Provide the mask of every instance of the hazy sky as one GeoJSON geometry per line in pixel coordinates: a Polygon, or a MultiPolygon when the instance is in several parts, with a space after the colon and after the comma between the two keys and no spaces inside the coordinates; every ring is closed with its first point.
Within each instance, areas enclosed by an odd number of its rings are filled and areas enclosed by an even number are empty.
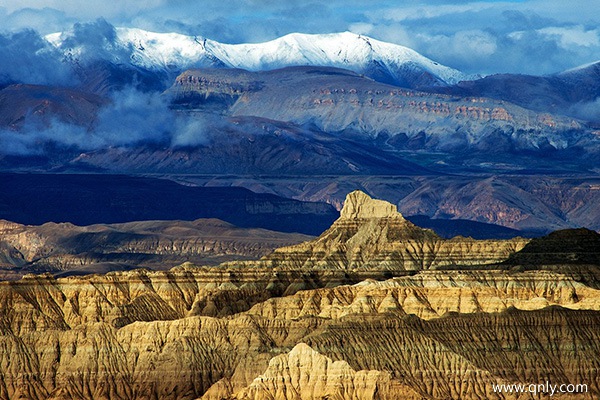
{"type": "Polygon", "coordinates": [[[568,0],[476,1],[471,2],[438,0],[402,1],[329,0],[325,1],[271,0],[142,0],[97,1],[65,0],[0,0],[0,25],[5,33],[31,28],[43,34],[67,29],[77,22],[89,22],[101,17],[115,26],[130,26],[156,31],[171,31],[204,36],[227,43],[254,42],[269,40],[291,32],[320,33],[351,31],[410,47],[437,61],[469,73],[487,73],[510,72],[537,74],[546,74],[600,60],[600,5],[597,0],[568,0]]]}

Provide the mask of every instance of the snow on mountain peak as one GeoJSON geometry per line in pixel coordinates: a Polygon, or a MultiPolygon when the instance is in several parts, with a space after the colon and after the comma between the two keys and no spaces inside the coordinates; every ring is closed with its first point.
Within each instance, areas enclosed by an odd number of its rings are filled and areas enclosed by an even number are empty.
{"type": "Polygon", "coordinates": [[[359,73],[364,73],[374,62],[379,64],[391,74],[407,65],[420,68],[436,76],[446,84],[451,84],[467,78],[463,73],[439,64],[406,47],[376,40],[363,35],[347,32],[328,34],[309,34],[293,33],[268,42],[252,44],[224,44],[213,42],[210,51],[227,64],[232,67],[254,70],[274,69],[294,65],[309,65],[339,67],[349,69],[359,73]]]}
{"type": "MultiPolygon", "coordinates": [[[[116,28],[116,40],[111,47],[117,47],[123,50],[114,55],[119,63],[129,63],[152,70],[179,71],[194,67],[216,66],[238,68],[254,71],[275,69],[291,66],[307,65],[345,68],[361,74],[383,76],[391,82],[404,82],[406,74],[412,73],[416,76],[427,74],[433,84],[452,84],[469,78],[457,70],[439,64],[406,47],[384,42],[361,35],[349,32],[326,34],[314,34],[292,33],[264,43],[224,44],[199,36],[190,36],[174,33],[156,33],[134,28],[116,28]]],[[[66,32],[45,36],[50,43],[73,56],[81,55],[83,47],[66,49],[62,46],[72,33],[66,32]]]]}
{"type": "Polygon", "coordinates": [[[578,73],[582,71],[584,71],[588,69],[600,66],[600,60],[597,60],[592,62],[577,66],[564,71],[558,73],[557,75],[565,75],[574,73],[578,73]]]}

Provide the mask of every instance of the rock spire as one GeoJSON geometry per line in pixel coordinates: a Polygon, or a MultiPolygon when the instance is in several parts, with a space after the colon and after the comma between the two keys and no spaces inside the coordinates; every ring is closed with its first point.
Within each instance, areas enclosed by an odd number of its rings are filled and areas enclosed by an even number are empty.
{"type": "Polygon", "coordinates": [[[347,194],[341,213],[341,219],[359,219],[382,218],[397,218],[404,219],[402,215],[397,211],[397,206],[388,202],[381,200],[373,199],[362,191],[357,190],[347,194]]]}

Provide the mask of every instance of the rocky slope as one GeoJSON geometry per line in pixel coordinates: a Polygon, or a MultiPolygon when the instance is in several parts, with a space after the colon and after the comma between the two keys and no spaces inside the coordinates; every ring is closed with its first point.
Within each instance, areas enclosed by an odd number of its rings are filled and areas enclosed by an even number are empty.
{"type": "Polygon", "coordinates": [[[454,218],[473,219],[498,224],[517,229],[545,231],[568,228],[586,227],[592,229],[600,229],[600,217],[598,208],[594,206],[600,195],[598,188],[599,180],[595,177],[562,177],[542,176],[494,175],[474,179],[465,177],[422,179],[416,189],[399,201],[399,208],[408,215],[421,214],[437,217],[444,216],[454,218]]]}
{"type": "MultiPolygon", "coordinates": [[[[178,146],[145,144],[133,147],[118,147],[74,154],[63,166],[71,170],[121,171],[125,173],[152,173],[194,175],[232,174],[240,177],[242,181],[256,175],[281,175],[302,176],[320,174],[391,174],[395,173],[414,174],[429,174],[430,170],[406,159],[400,154],[391,153],[374,143],[346,138],[314,128],[285,122],[253,117],[234,117],[223,120],[204,114],[205,110],[198,115],[190,111],[203,129],[191,132],[191,144],[182,143],[178,146]],[[196,137],[201,144],[193,145],[196,137]]],[[[221,107],[204,104],[204,108],[221,107]]],[[[208,103],[214,101],[209,98],[208,103]]]]}
{"type": "Polygon", "coordinates": [[[31,129],[37,124],[39,129],[54,119],[58,119],[64,122],[87,127],[91,127],[96,119],[98,110],[109,103],[106,99],[97,95],[71,88],[21,84],[14,84],[0,90],[0,129],[16,130],[22,128],[26,121],[31,129]]]}
{"type": "Polygon", "coordinates": [[[227,260],[238,259],[256,259],[269,253],[278,247],[308,240],[310,236],[299,234],[290,234],[260,229],[242,229],[216,219],[200,219],[195,221],[147,221],[118,224],[105,224],[85,226],[78,226],[68,223],[47,223],[40,226],[28,226],[0,220],[0,267],[3,271],[4,278],[17,277],[29,272],[47,272],[71,274],[102,272],[112,269],[130,269],[134,267],[144,267],[166,269],[187,261],[203,265],[214,265],[227,260]]]}
{"type": "MultiPolygon", "coordinates": [[[[0,398],[67,399],[295,399],[533,399],[537,396],[497,393],[492,385],[520,383],[587,384],[587,392],[563,398],[592,399],[600,396],[600,381],[596,373],[600,365],[600,291],[559,272],[504,270],[502,265],[470,265],[468,270],[451,265],[442,270],[397,271],[398,276],[388,280],[370,255],[384,253],[389,245],[436,238],[433,232],[418,228],[402,218],[392,205],[357,192],[349,195],[340,218],[329,231],[310,245],[331,237],[333,231],[349,240],[337,242],[340,248],[361,238],[366,262],[341,271],[338,264],[316,263],[308,270],[303,263],[264,267],[273,261],[268,256],[259,262],[237,262],[204,269],[187,264],[168,271],[132,271],[68,278],[29,275],[18,281],[0,283],[0,398]],[[393,242],[380,233],[384,231],[395,233],[393,242]]],[[[318,251],[310,254],[316,260],[318,251]]]]}
{"type": "Polygon", "coordinates": [[[321,130],[374,139],[379,135],[390,148],[415,150],[424,149],[455,153],[468,148],[484,152],[494,151],[495,158],[500,157],[499,148],[508,153],[517,153],[524,150],[539,151],[546,147],[561,150],[572,147],[581,140],[594,140],[593,136],[586,135],[584,126],[575,119],[531,111],[506,102],[480,97],[461,97],[421,92],[381,84],[344,70],[309,67],[298,67],[257,73],[232,70],[189,70],[179,76],[169,92],[175,97],[175,101],[189,108],[200,107],[208,101],[220,102],[225,110],[235,116],[251,116],[303,124],[312,124],[321,130]]]}

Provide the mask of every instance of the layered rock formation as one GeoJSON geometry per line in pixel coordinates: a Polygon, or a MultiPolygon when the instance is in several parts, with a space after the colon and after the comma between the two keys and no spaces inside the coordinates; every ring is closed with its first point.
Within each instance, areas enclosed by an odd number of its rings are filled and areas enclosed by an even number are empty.
{"type": "Polygon", "coordinates": [[[448,313],[493,313],[502,312],[512,307],[524,310],[534,310],[557,304],[568,309],[585,309],[600,310],[599,291],[562,275],[550,272],[540,271],[517,274],[498,271],[474,271],[468,272],[446,271],[444,272],[423,272],[411,277],[401,277],[383,282],[365,281],[355,285],[299,292],[292,296],[270,299],[260,303],[251,308],[248,313],[276,319],[291,319],[311,316],[336,319],[355,314],[397,313],[403,315],[413,314],[424,320],[442,317],[448,313]]]}
{"type": "Polygon", "coordinates": [[[299,234],[290,234],[260,229],[243,229],[216,219],[200,219],[192,222],[180,221],[147,221],[118,224],[104,224],[85,226],[78,226],[68,223],[47,223],[40,226],[29,226],[0,220],[0,269],[4,270],[5,278],[11,276],[18,277],[29,272],[46,272],[74,274],[104,272],[108,269],[130,269],[134,267],[144,267],[167,269],[186,261],[207,265],[214,265],[227,260],[238,259],[256,259],[269,253],[280,246],[309,240],[311,236],[299,234]]]}
{"type": "MultiPolygon", "coordinates": [[[[498,393],[492,385],[521,383],[586,384],[586,392],[556,398],[594,399],[600,396],[600,329],[600,291],[561,273],[540,270],[521,272],[503,264],[469,264],[469,254],[476,255],[477,241],[460,258],[469,270],[453,262],[440,269],[445,254],[433,251],[448,245],[431,231],[418,228],[399,215],[394,206],[357,192],[349,195],[339,220],[320,238],[306,244],[305,259],[286,264],[281,254],[294,254],[289,247],[276,252],[279,266],[268,256],[257,262],[236,262],[214,267],[181,266],[168,271],[132,271],[68,278],[29,275],[18,281],[0,283],[0,399],[220,399],[272,400],[279,399],[538,399],[530,394],[498,393]],[[396,264],[385,264],[378,258],[404,243],[432,243],[438,246],[425,246],[420,259],[434,259],[425,269],[407,274],[396,255],[385,258],[396,264]],[[345,269],[348,249],[365,253],[363,266],[357,261],[345,269]],[[394,266],[399,276],[388,280],[381,265],[394,266]],[[317,250],[331,243],[336,258],[317,250]]],[[[481,259],[501,258],[500,251],[481,259]]]]}
{"type": "MultiPolygon", "coordinates": [[[[287,400],[325,398],[329,399],[366,400],[377,398],[382,400],[403,399],[421,399],[420,395],[410,388],[391,378],[391,373],[379,371],[355,371],[344,361],[335,361],[316,352],[304,343],[299,343],[287,354],[275,357],[269,361],[269,365],[265,373],[256,378],[249,386],[234,395],[234,399],[260,400],[273,398],[287,400]]],[[[202,399],[208,399],[212,397],[212,393],[207,393],[202,399]]]]}
{"type": "Polygon", "coordinates": [[[356,190],[347,196],[340,218],[326,231],[315,240],[294,246],[279,249],[264,258],[267,265],[274,267],[283,267],[317,269],[321,268],[354,269],[373,269],[397,271],[414,271],[454,266],[479,265],[495,263],[505,260],[511,254],[521,249],[530,240],[518,238],[509,240],[476,240],[469,238],[458,237],[448,240],[443,239],[430,230],[420,228],[405,219],[392,204],[379,200],[374,200],[362,192],[356,190]]]}
{"type": "MultiPolygon", "coordinates": [[[[209,69],[189,70],[179,75],[170,91],[177,102],[189,106],[201,104],[210,99],[225,101],[224,107],[231,105],[230,111],[235,115],[257,116],[282,121],[304,123],[311,120],[327,131],[340,131],[352,127],[366,133],[386,131],[391,133],[404,132],[411,137],[425,127],[424,121],[436,121],[443,124],[451,123],[466,128],[460,120],[470,120],[474,126],[485,123],[500,127],[510,123],[523,129],[580,129],[580,124],[576,120],[531,111],[503,102],[480,97],[463,98],[404,89],[373,82],[349,71],[340,69],[316,67],[295,67],[271,71],[254,73],[237,70],[217,70],[209,69]],[[366,110],[357,118],[356,113],[347,113],[348,109],[366,110]]],[[[436,127],[428,126],[428,133],[436,127]]]]}
{"type": "Polygon", "coordinates": [[[316,399],[328,394],[340,398],[366,398],[375,390],[388,398],[482,399],[507,397],[493,394],[491,383],[556,381],[588,383],[592,398],[599,388],[593,372],[600,361],[595,355],[600,312],[553,309],[545,311],[514,311],[511,305],[536,310],[554,304],[598,310],[598,292],[553,273],[496,276],[484,273],[445,276],[444,272],[431,272],[428,280],[417,275],[404,281],[370,282],[328,289],[308,290],[263,303],[258,296],[269,297],[268,270],[242,279],[231,272],[218,275],[217,270],[184,269],[171,272],[109,274],[105,277],[55,279],[31,277],[17,283],[0,285],[0,299],[4,311],[0,340],[1,398],[14,398],[21,394],[26,398],[136,398],[207,399],[224,398],[281,399],[284,392],[292,395],[302,381],[303,398],[316,399]],[[195,316],[200,312],[216,315],[229,315],[232,305],[250,301],[252,291],[259,302],[249,310],[227,318],[195,316]],[[205,301],[209,292],[226,301],[205,301]],[[416,316],[406,316],[407,311],[428,317],[427,324],[416,316]],[[298,343],[307,343],[313,350],[304,346],[294,349],[298,343]],[[461,313],[461,317],[447,313],[453,309],[461,313]]]}

